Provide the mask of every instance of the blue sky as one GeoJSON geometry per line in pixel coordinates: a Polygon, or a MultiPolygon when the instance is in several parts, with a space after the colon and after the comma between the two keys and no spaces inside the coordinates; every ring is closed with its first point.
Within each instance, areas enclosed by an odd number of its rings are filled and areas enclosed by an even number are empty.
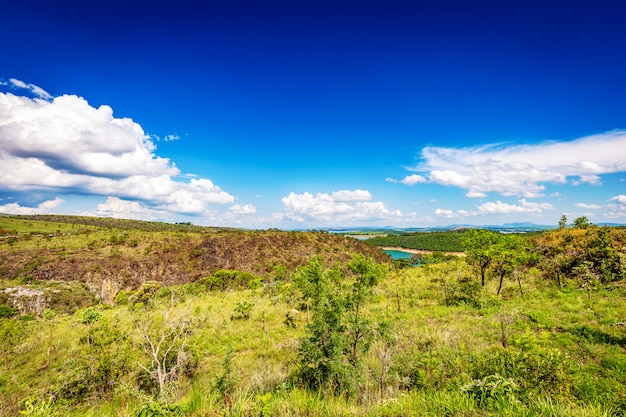
{"type": "Polygon", "coordinates": [[[593,222],[626,223],[626,25],[622,24],[626,7],[615,1],[454,1],[420,2],[316,1],[94,2],[25,0],[2,6],[0,73],[0,213],[62,213],[242,227],[295,229],[361,226],[419,227],[465,223],[479,225],[529,221],[556,225],[563,213],[571,220],[584,214],[593,222]]]}

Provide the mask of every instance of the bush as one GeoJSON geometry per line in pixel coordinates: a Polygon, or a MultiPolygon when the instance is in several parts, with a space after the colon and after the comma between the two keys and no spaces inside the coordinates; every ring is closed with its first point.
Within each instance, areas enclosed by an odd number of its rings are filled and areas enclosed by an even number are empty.
{"type": "Polygon", "coordinates": [[[10,318],[17,315],[18,314],[18,310],[10,306],[6,305],[0,305],[0,318],[10,318]]]}
{"type": "Polygon", "coordinates": [[[254,303],[247,301],[239,302],[235,303],[234,312],[231,316],[231,320],[243,319],[247,319],[250,317],[250,313],[253,307],[254,307],[254,303]]]}
{"type": "Polygon", "coordinates": [[[201,278],[197,283],[204,286],[209,290],[223,290],[249,288],[253,289],[262,286],[262,279],[252,273],[234,270],[217,270],[212,276],[201,278]]]}

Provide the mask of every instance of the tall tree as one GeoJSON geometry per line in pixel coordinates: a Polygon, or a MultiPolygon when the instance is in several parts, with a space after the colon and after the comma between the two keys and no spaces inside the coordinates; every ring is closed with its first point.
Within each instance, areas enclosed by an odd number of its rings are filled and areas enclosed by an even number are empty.
{"type": "Polygon", "coordinates": [[[369,347],[374,335],[372,323],[365,316],[365,308],[371,294],[371,289],[383,279],[387,271],[386,266],[377,264],[371,259],[356,255],[343,272],[336,266],[330,269],[324,269],[322,259],[318,257],[311,260],[308,265],[298,269],[294,275],[293,282],[302,293],[303,299],[310,310],[311,316],[306,335],[301,341],[298,354],[300,378],[306,386],[332,393],[353,393],[357,387],[360,365],[360,354],[366,352],[369,347]]]}
{"type": "Polygon", "coordinates": [[[494,274],[498,277],[499,281],[497,292],[498,296],[500,294],[503,284],[504,278],[510,275],[516,267],[522,263],[525,258],[526,252],[525,246],[523,241],[518,235],[501,235],[497,242],[493,245],[491,250],[492,256],[492,269],[494,274]]]}
{"type": "Polygon", "coordinates": [[[465,248],[466,256],[466,262],[474,267],[478,270],[481,280],[481,286],[485,286],[485,276],[488,269],[492,263],[495,255],[494,247],[502,238],[502,234],[483,229],[471,229],[465,233],[461,238],[461,242],[465,248]]]}

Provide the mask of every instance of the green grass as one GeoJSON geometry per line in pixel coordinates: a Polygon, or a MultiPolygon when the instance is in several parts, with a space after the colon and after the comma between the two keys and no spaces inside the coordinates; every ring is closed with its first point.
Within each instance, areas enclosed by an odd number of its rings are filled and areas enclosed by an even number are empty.
{"type": "MultiPolygon", "coordinates": [[[[179,299],[172,313],[193,319],[194,324],[187,348],[196,361],[191,374],[181,376],[171,388],[169,401],[177,404],[191,416],[228,415],[333,416],[338,415],[395,416],[418,414],[426,416],[474,416],[505,415],[590,416],[619,415],[626,407],[626,359],[623,327],[617,320],[626,314],[623,300],[606,291],[593,292],[589,300],[585,291],[567,290],[552,295],[531,281],[525,281],[525,296],[515,293],[516,283],[507,282],[512,294],[506,299],[493,299],[496,283],[490,281],[472,304],[444,305],[443,289],[432,280],[444,270],[465,269],[463,261],[454,264],[395,271],[378,287],[367,312],[375,321],[391,323],[392,337],[387,344],[377,340],[363,362],[366,368],[357,397],[326,396],[298,388],[294,381],[298,340],[306,333],[307,311],[298,313],[296,329],[284,324],[287,312],[297,306],[286,284],[279,293],[267,294],[263,289],[205,293],[190,285],[175,289],[179,299]],[[503,371],[525,390],[515,392],[513,397],[501,397],[496,393],[482,401],[462,391],[461,387],[476,378],[503,371]],[[220,398],[214,388],[229,349],[233,352],[231,376],[234,389],[227,399],[220,398]],[[244,300],[254,304],[248,319],[231,320],[236,304],[244,300]],[[554,367],[554,384],[533,389],[532,382],[541,384],[542,368],[554,367]],[[502,348],[503,322],[506,326],[508,348],[502,348]],[[390,353],[388,367],[380,365],[386,351],[390,353]],[[494,352],[510,363],[506,366],[495,359],[494,352]],[[403,294],[398,309],[397,293],[403,294]]],[[[10,345],[8,365],[0,372],[0,396],[4,415],[14,415],[20,408],[22,398],[45,398],[52,393],[58,397],[55,405],[64,415],[131,416],[150,396],[138,383],[142,373],[137,363],[147,360],[137,345],[130,306],[120,305],[110,308],[101,307],[102,319],[90,326],[79,323],[80,312],[20,323],[26,330],[10,345]],[[108,392],[80,394],[81,385],[90,386],[106,363],[117,366],[116,380],[108,392]]]]}
{"type": "Polygon", "coordinates": [[[142,223],[117,223],[85,219],[71,224],[58,217],[31,219],[0,216],[1,228],[10,231],[0,243],[0,304],[9,305],[5,289],[20,286],[43,291],[51,304],[41,318],[30,315],[0,319],[0,415],[12,416],[30,410],[30,415],[109,416],[135,416],[150,409],[153,415],[221,416],[535,416],[620,416],[626,414],[626,290],[621,281],[599,283],[589,294],[573,279],[563,279],[562,288],[543,278],[538,266],[521,272],[522,293],[516,280],[506,279],[500,296],[496,296],[497,280],[489,274],[486,287],[468,285],[479,279],[463,259],[392,271],[376,288],[359,314],[368,319],[375,336],[367,353],[361,355],[353,395],[305,389],[297,377],[299,341],[308,335],[307,324],[312,313],[305,308],[291,279],[295,255],[313,256],[316,250],[338,262],[348,257],[347,246],[359,243],[333,235],[279,232],[199,231],[182,224],[173,229],[142,223]],[[142,349],[138,329],[151,316],[153,338],[171,327],[159,327],[167,310],[172,323],[186,323],[179,371],[157,399],[157,386],[139,365],[150,366],[150,359],[142,349]],[[261,263],[268,276],[278,277],[254,289],[233,286],[225,291],[209,291],[203,281],[193,284],[185,275],[200,274],[197,268],[219,262],[230,251],[243,258],[229,258],[216,269],[235,270],[246,262],[261,263]],[[151,310],[134,304],[148,270],[152,279],[168,282],[178,275],[177,285],[156,290],[158,306],[151,310]],[[105,277],[109,285],[125,283],[117,305],[98,304],[91,296],[94,288],[99,291],[105,277]],[[45,278],[51,270],[70,282],[45,278]],[[172,289],[176,304],[166,310],[172,289]],[[283,247],[298,250],[282,253],[283,247]]]}

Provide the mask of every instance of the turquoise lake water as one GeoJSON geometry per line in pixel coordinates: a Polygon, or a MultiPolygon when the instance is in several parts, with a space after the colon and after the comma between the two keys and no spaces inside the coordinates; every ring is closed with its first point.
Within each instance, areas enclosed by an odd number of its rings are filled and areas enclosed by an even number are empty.
{"type": "Polygon", "coordinates": [[[384,250],[384,252],[390,255],[394,259],[410,258],[413,254],[409,252],[402,251],[396,250],[384,250]]]}

